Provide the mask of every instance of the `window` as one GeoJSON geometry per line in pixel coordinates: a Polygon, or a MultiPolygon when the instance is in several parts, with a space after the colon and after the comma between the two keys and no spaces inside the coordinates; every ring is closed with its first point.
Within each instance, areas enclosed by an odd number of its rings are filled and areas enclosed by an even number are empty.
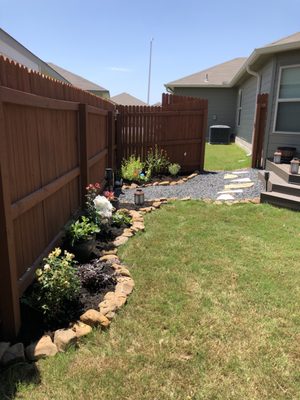
{"type": "Polygon", "coordinates": [[[237,126],[240,126],[241,119],[242,105],[242,96],[243,94],[242,89],[240,89],[238,95],[238,100],[237,117],[237,126]]]}
{"type": "Polygon", "coordinates": [[[280,69],[278,90],[277,97],[275,117],[274,131],[278,133],[300,133],[300,65],[294,66],[283,67],[280,69]]]}

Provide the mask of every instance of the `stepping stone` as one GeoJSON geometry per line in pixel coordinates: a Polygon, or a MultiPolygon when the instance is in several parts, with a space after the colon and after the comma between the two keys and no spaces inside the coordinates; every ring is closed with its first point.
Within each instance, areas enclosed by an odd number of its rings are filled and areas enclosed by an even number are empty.
{"type": "Polygon", "coordinates": [[[246,182],[251,182],[251,179],[249,178],[240,178],[238,179],[233,179],[232,182],[241,182],[239,183],[246,182]]]}
{"type": "Polygon", "coordinates": [[[224,179],[231,179],[238,178],[238,175],[232,174],[225,174],[224,177],[224,179]]]}
{"type": "Polygon", "coordinates": [[[227,190],[234,189],[249,188],[253,186],[255,184],[252,182],[248,182],[250,183],[234,183],[227,185],[224,186],[224,189],[227,190]]]}
{"type": "Polygon", "coordinates": [[[218,200],[234,200],[234,197],[229,194],[224,194],[220,195],[217,199],[218,200]]]}
{"type": "Polygon", "coordinates": [[[234,189],[232,190],[227,190],[219,191],[218,194],[225,194],[229,193],[227,194],[236,193],[241,193],[244,191],[241,189],[234,189]]]}
{"type": "Polygon", "coordinates": [[[242,160],[238,160],[238,162],[243,162],[247,160],[243,159],[242,160]]]}
{"type": "Polygon", "coordinates": [[[242,174],[249,174],[249,171],[245,170],[247,171],[233,171],[232,174],[239,174],[237,175],[242,174]]]}

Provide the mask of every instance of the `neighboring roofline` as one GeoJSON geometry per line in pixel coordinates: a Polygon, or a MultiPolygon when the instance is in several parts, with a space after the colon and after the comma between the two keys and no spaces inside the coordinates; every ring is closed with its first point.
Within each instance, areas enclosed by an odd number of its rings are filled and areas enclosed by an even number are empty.
{"type": "Polygon", "coordinates": [[[231,85],[227,83],[225,84],[192,84],[184,83],[180,83],[178,84],[165,84],[163,85],[167,88],[165,89],[169,89],[173,90],[176,87],[189,87],[194,88],[192,87],[211,88],[230,88],[231,86],[231,85]]]}
{"type": "MultiPolygon", "coordinates": [[[[66,83],[69,83],[66,79],[57,72],[50,66],[46,62],[41,59],[36,55],[28,49],[17,40],[0,27],[0,31],[1,31],[7,36],[10,38],[29,53],[46,67],[50,69],[55,74],[61,77],[61,80],[66,83]]],[[[21,65],[24,65],[19,62],[19,61],[11,60],[21,65]]],[[[5,55],[5,57],[11,59],[9,56],[5,55]]],[[[58,79],[51,76],[49,76],[53,79],[58,79]]],[[[32,69],[31,67],[30,69],[32,69]]]]}
{"type": "Polygon", "coordinates": [[[184,87],[207,88],[230,88],[234,87],[236,83],[240,80],[245,73],[247,73],[247,68],[251,67],[262,55],[274,54],[280,52],[293,50],[300,49],[300,41],[295,41],[295,42],[280,44],[269,45],[264,47],[254,49],[254,50],[247,59],[231,80],[231,81],[223,85],[219,85],[205,84],[202,83],[198,84],[175,84],[171,82],[163,85],[168,89],[173,90],[177,87],[184,87]]]}

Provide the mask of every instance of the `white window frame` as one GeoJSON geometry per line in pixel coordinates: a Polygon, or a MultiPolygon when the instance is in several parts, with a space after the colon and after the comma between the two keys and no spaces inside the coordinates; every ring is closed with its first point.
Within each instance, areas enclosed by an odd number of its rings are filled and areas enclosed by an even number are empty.
{"type": "Polygon", "coordinates": [[[237,127],[240,127],[241,125],[241,119],[242,109],[243,93],[243,89],[239,89],[238,96],[238,100],[237,115],[236,119],[237,127]]]}
{"type": "Polygon", "coordinates": [[[282,134],[289,134],[293,135],[296,134],[300,134],[300,129],[299,132],[281,131],[276,130],[276,126],[278,109],[278,105],[279,103],[298,102],[300,103],[300,98],[298,98],[280,99],[279,96],[281,80],[282,72],[285,69],[296,68],[300,68],[300,64],[295,64],[291,65],[281,66],[279,70],[279,76],[278,78],[276,99],[274,123],[273,128],[273,133],[282,134]]]}

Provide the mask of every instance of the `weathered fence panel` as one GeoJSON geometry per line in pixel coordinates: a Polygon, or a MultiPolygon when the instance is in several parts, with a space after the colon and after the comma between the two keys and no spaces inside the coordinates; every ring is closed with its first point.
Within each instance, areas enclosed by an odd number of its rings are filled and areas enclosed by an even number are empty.
{"type": "Polygon", "coordinates": [[[17,334],[20,324],[19,298],[31,282],[36,268],[41,260],[60,238],[63,227],[84,202],[85,187],[90,182],[103,182],[106,166],[114,167],[113,149],[108,149],[109,144],[115,144],[113,127],[107,128],[112,123],[114,106],[110,103],[73,87],[44,77],[0,57],[0,230],[1,236],[0,247],[1,255],[0,278],[0,336],[7,337],[17,334]]]}
{"type": "Polygon", "coordinates": [[[118,106],[119,117],[118,126],[118,141],[119,151],[118,156],[119,162],[133,155],[140,156],[143,161],[146,158],[148,151],[156,145],[166,151],[171,162],[175,162],[180,164],[183,171],[188,172],[196,169],[203,170],[204,160],[205,138],[205,129],[207,121],[207,100],[164,94],[161,107],[145,106],[118,106]]]}

